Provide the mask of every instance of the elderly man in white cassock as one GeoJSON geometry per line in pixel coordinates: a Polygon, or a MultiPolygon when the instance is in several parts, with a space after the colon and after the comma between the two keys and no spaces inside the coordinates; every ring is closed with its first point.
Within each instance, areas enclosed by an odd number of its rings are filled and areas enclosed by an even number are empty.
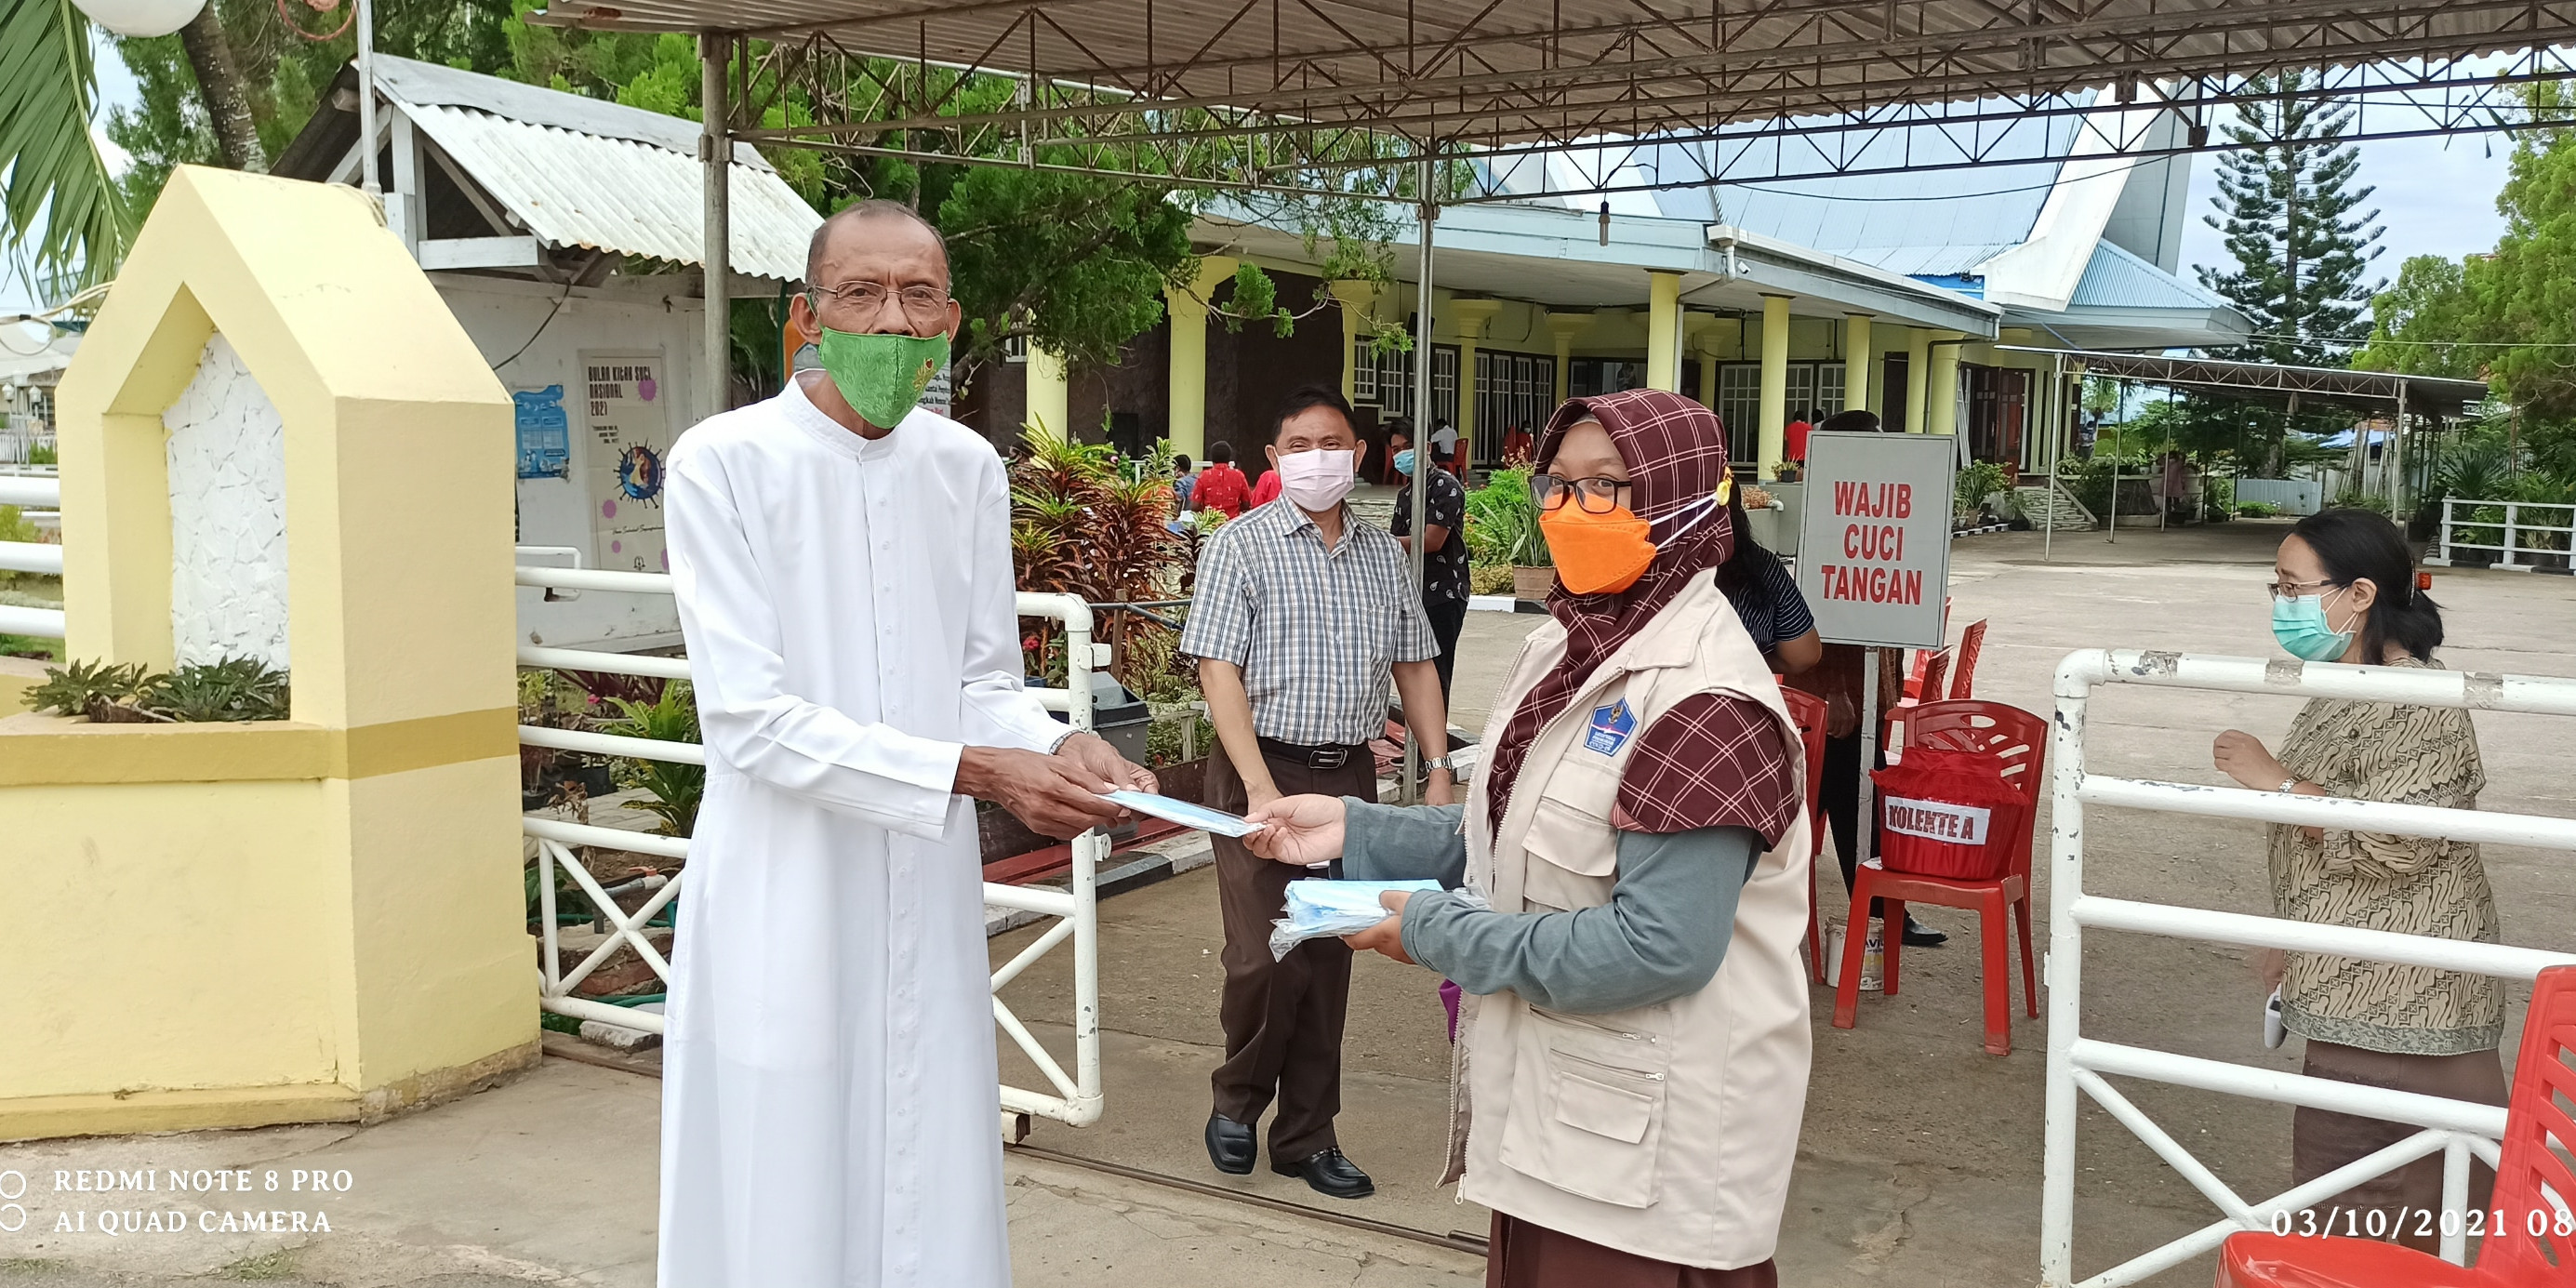
{"type": "Polygon", "coordinates": [[[1092,734],[1070,734],[1023,688],[1004,464],[976,432],[916,405],[959,326],[944,245],[931,227],[902,205],[869,202],[834,215],[815,235],[794,320],[819,340],[822,369],[797,373],[777,397],[699,423],[670,452],[667,544],[706,747],[707,781],[680,908],[665,1064],[659,1280],[663,1288],[999,1288],[1009,1282],[975,797],[998,802],[1038,831],[1068,837],[1121,816],[1100,794],[1154,781],[1092,734]]]}

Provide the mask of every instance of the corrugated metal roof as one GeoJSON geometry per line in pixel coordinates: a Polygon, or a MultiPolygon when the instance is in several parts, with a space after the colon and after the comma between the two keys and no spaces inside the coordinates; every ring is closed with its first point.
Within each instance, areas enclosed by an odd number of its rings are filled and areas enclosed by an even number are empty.
{"type": "Polygon", "coordinates": [[[2167,273],[2107,240],[2098,243],[2069,302],[2072,308],[2188,309],[2230,309],[2227,301],[2204,288],[2167,273]]]}
{"type": "MultiPolygon", "coordinates": [[[[424,63],[388,58],[378,80],[387,98],[499,204],[544,242],[689,264],[700,263],[703,251],[702,167],[696,156],[698,126],[680,118],[424,63]]],[[[737,273],[779,280],[800,280],[810,237],[823,218],[746,144],[736,149],[730,184],[731,268],[737,273]]]]}

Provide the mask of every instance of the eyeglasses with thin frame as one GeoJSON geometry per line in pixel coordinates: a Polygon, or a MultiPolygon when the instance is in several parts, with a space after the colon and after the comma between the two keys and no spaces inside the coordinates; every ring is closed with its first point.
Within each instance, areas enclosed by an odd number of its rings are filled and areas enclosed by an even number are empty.
{"type": "Polygon", "coordinates": [[[858,281],[831,287],[817,285],[808,287],[809,301],[819,314],[829,300],[852,316],[872,320],[889,295],[894,295],[906,317],[918,325],[945,324],[950,295],[940,288],[919,284],[893,289],[880,282],[858,281]]]}
{"type": "Polygon", "coordinates": [[[2313,591],[2339,585],[2330,579],[2310,582],[2272,582],[2265,585],[2272,599],[2298,598],[2313,591]]]}
{"type": "Polygon", "coordinates": [[[1607,514],[1618,508],[1622,493],[1633,486],[1630,482],[1599,476],[1577,479],[1569,479],[1547,474],[1534,474],[1529,481],[1530,494],[1542,511],[1554,511],[1562,508],[1570,494],[1578,497],[1580,508],[1586,513],[1607,514]]]}

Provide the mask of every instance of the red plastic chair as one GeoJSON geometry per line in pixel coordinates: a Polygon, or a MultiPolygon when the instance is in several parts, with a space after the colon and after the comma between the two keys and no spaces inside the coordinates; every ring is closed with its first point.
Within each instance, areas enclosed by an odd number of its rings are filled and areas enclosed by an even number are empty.
{"type": "Polygon", "coordinates": [[[2576,1223],[2543,1193],[2544,1185],[2566,1204],[2576,1204],[2576,1174],[2553,1150],[2576,1150],[2576,1123],[2565,1106],[2576,1101],[2576,967],[2561,966],[2540,972],[2527,1013],[2489,1214],[2501,1214],[2501,1232],[2486,1235],[2474,1268],[2458,1267],[2413,1249],[2369,1239],[2246,1231],[2229,1235],[2221,1250],[2216,1288],[2565,1288],[2576,1283],[2576,1223]]]}
{"type": "Polygon", "coordinates": [[[1880,747],[1884,750],[1886,762],[1891,765],[1900,763],[1907,743],[1906,723],[1909,712],[1926,703],[1940,700],[1942,687],[1950,662],[1950,652],[1945,648],[1938,650],[1917,650],[1896,710],[1883,713],[1880,747]]]}
{"type": "Polygon", "coordinates": [[[1808,916],[1805,948],[1815,984],[1826,982],[1821,958],[1825,944],[1821,936],[1816,893],[1815,860],[1821,856],[1826,830],[1820,809],[1820,792],[1828,715],[1827,703],[1810,694],[1783,686],[1781,693],[1789,714],[1802,737],[1805,758],[1806,810],[1811,842],[1811,859],[1808,876],[1808,916]]]}
{"type": "Polygon", "coordinates": [[[1956,650],[1955,672],[1948,697],[1953,700],[1966,700],[1973,697],[1972,686],[1974,672],[1980,655],[1988,624],[1987,619],[1980,619],[1967,627],[1956,650]]]}
{"type": "MultiPolygon", "coordinates": [[[[1881,901],[1885,926],[1902,926],[1907,902],[1922,902],[1980,912],[1987,1051],[2000,1056],[2010,1054],[2009,956],[2005,924],[2008,908],[2017,924],[2028,1017],[2038,1018],[2030,900],[2031,842],[2016,838],[2005,873],[1994,879],[1975,881],[1886,871],[1873,860],[1857,867],[1848,926],[1864,927],[1873,897],[1881,901]]],[[[1910,711],[1909,734],[1913,746],[1984,754],[2003,762],[2002,776],[2031,806],[2034,821],[2045,756],[2047,724],[2040,716],[1996,702],[1970,700],[1929,702],[1910,711]]],[[[1838,1029],[1855,1027],[1863,934],[1847,933],[1833,1023],[1838,1029]]],[[[1901,935],[1884,935],[1882,989],[1890,997],[1898,991],[1901,935]]]]}

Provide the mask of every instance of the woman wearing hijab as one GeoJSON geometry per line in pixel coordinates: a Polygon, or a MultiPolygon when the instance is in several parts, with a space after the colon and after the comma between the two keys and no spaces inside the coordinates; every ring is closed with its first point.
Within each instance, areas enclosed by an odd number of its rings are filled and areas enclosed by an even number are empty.
{"type": "Polygon", "coordinates": [[[1441,972],[1465,988],[1448,1171],[1463,1197],[1494,1209],[1488,1288],[1768,1288],[1778,1282],[1772,1259],[1810,1067],[1806,985],[1800,961],[1808,848],[1794,732],[1765,663],[1713,576],[1733,548],[1725,435],[1709,410],[1669,392],[1633,391],[1566,402],[1542,437],[1533,489],[1559,573],[1549,623],[1533,634],[1496,708],[1512,713],[1464,806],[1395,808],[1307,795],[1255,811],[1254,851],[1293,865],[1339,860],[1341,876],[1363,879],[1437,878],[1443,891],[1385,896],[1390,918],[1350,943],[1441,972]]]}

